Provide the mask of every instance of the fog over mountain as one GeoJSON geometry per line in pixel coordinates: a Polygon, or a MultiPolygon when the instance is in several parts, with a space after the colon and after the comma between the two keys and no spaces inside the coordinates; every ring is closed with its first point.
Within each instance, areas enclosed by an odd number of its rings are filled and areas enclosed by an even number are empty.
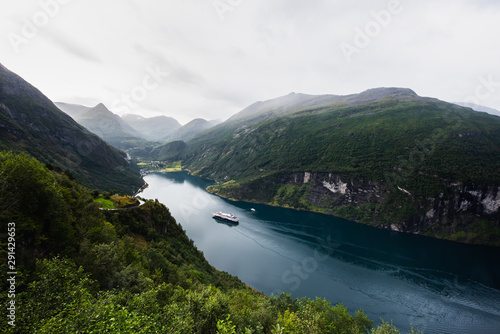
{"type": "Polygon", "coordinates": [[[142,138],[150,140],[160,140],[165,137],[171,134],[175,131],[179,129],[181,125],[177,120],[171,117],[161,116],[146,118],[142,116],[134,114],[126,114],[120,117],[131,127],[135,129],[139,134],[142,138]]]}
{"type": "Polygon", "coordinates": [[[221,122],[216,120],[214,121],[206,121],[208,120],[198,118],[191,121],[183,126],[172,133],[160,139],[163,141],[172,141],[177,140],[188,141],[193,138],[200,133],[213,127],[221,122]]]}
{"type": "Polygon", "coordinates": [[[73,104],[61,102],[54,102],[55,105],[61,110],[72,117],[72,118],[76,120],[82,115],[91,109],[92,109],[92,107],[82,106],[84,105],[73,104]]]}
{"type": "Polygon", "coordinates": [[[43,93],[20,77],[0,64],[0,150],[10,150],[16,152],[26,152],[41,161],[70,172],[81,182],[85,185],[101,189],[116,189],[131,193],[141,186],[142,182],[136,169],[126,159],[125,153],[113,148],[96,135],[90,132],[66,114],[57,108],[43,93]]]}
{"type": "Polygon", "coordinates": [[[462,106],[471,108],[474,110],[481,112],[485,112],[490,114],[500,116],[500,111],[495,109],[480,105],[474,103],[466,102],[455,102],[455,104],[462,106]]]}
{"type": "Polygon", "coordinates": [[[48,1],[58,6],[55,17],[48,15],[38,1],[12,1],[2,8],[0,26],[2,62],[42,89],[52,100],[91,106],[102,103],[119,115],[130,113],[145,117],[164,116],[173,117],[183,125],[196,118],[211,119],[226,119],[255,101],[271,99],[294,91],[314,95],[333,93],[344,95],[360,92],[369,87],[410,87],[423,96],[431,96],[447,101],[463,101],[480,91],[481,103],[500,110],[498,63],[500,56],[499,42],[500,2],[483,0],[401,1],[396,0],[318,1],[313,5],[303,1],[228,1],[177,1],[171,0],[147,2],[134,1],[112,2],[89,0],[77,3],[65,1],[48,1]],[[27,37],[23,33],[35,14],[49,17],[48,23],[27,37]]]}

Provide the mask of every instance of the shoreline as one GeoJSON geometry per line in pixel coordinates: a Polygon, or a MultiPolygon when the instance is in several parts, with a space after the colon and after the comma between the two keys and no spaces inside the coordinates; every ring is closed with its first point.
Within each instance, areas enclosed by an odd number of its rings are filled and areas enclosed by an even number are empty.
{"type": "Polygon", "coordinates": [[[351,219],[320,211],[314,210],[304,209],[287,206],[278,205],[271,203],[264,202],[252,200],[245,200],[228,197],[222,195],[209,190],[208,189],[210,186],[204,189],[211,194],[231,201],[240,202],[259,204],[278,208],[289,209],[300,212],[308,212],[320,214],[327,216],[334,217],[359,224],[382,230],[409,235],[438,240],[450,242],[455,244],[459,244],[472,246],[492,248],[500,248],[500,246],[489,244],[479,243],[465,242],[454,240],[444,237],[435,236],[418,233],[413,233],[396,230],[393,229],[391,224],[387,227],[381,227],[365,223],[351,219]]]}
{"type": "MultiPolygon", "coordinates": [[[[277,205],[276,204],[263,202],[252,200],[244,200],[231,197],[227,197],[209,190],[208,191],[209,185],[205,190],[209,193],[222,198],[233,201],[237,202],[241,202],[259,204],[265,205],[278,208],[289,209],[301,212],[308,212],[315,213],[338,218],[342,219],[374,228],[387,231],[409,235],[451,242],[455,244],[459,244],[482,247],[496,248],[500,248],[500,246],[489,244],[468,242],[464,242],[450,239],[445,237],[435,236],[418,233],[413,233],[401,231],[396,230],[392,228],[392,224],[385,227],[376,226],[351,219],[334,215],[329,213],[315,210],[295,208],[294,207],[277,205]]],[[[193,176],[212,181],[216,186],[218,182],[212,179],[200,177],[188,169],[181,168],[181,169],[174,171],[154,171],[150,173],[162,173],[181,172],[185,172],[193,176]]]]}
{"type": "Polygon", "coordinates": [[[141,177],[144,182],[143,186],[140,187],[132,196],[132,198],[136,198],[139,194],[149,187],[149,185],[144,179],[144,175],[141,175],[141,177]]]}

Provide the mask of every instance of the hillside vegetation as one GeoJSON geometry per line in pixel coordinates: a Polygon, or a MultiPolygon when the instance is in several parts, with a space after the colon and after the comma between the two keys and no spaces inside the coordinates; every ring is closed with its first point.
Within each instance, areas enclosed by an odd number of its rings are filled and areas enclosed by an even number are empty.
{"type": "MultiPolygon", "coordinates": [[[[116,211],[100,210],[93,198],[100,195],[76,183],[69,174],[51,170],[28,155],[0,151],[0,219],[2,230],[6,232],[7,222],[15,223],[16,291],[15,327],[7,323],[8,318],[2,317],[0,330],[4,333],[274,333],[369,333],[373,323],[360,311],[352,315],[341,304],[333,306],[323,299],[292,299],[287,294],[270,298],[245,286],[236,278],[212,268],[165,207],[156,201],[147,201],[145,205],[133,209],[116,211]]],[[[7,273],[7,239],[1,238],[1,271],[7,273]]],[[[7,297],[8,283],[4,278],[1,284],[1,303],[4,311],[11,298],[7,297]]],[[[392,324],[384,323],[372,333],[398,333],[392,324]]]]}
{"type": "MultiPolygon", "coordinates": [[[[374,180],[386,180],[388,172],[400,169],[411,178],[417,178],[419,173],[435,175],[439,178],[460,180],[467,183],[473,182],[487,184],[500,181],[500,118],[436,100],[415,98],[409,101],[402,100],[389,96],[383,100],[366,105],[353,107],[325,107],[318,109],[294,110],[283,116],[267,115],[257,120],[249,119],[230,121],[193,140],[186,155],[187,162],[200,174],[218,179],[225,178],[238,179],[253,178],[279,171],[333,172],[351,177],[362,177],[374,180]]],[[[411,179],[400,185],[425,194],[425,189],[415,189],[418,185],[411,179]]]]}
{"type": "Polygon", "coordinates": [[[349,96],[314,96],[295,94],[252,105],[224,123],[209,130],[187,143],[171,143],[155,150],[160,158],[178,160],[196,174],[219,182],[210,190],[226,197],[328,213],[376,226],[469,242],[500,244],[500,123],[499,117],[429,98],[421,98],[409,89],[380,88],[349,96]]]}
{"type": "Polygon", "coordinates": [[[117,115],[112,113],[109,109],[101,103],[100,103],[84,113],[74,117],[74,118],[78,123],[110,144],[119,149],[125,149],[141,145],[142,146],[147,145],[147,141],[138,137],[141,135],[117,115]]]}
{"type": "Polygon", "coordinates": [[[102,190],[114,189],[132,194],[143,184],[138,169],[126,160],[126,154],[110,146],[100,138],[76,123],[72,118],[61,111],[45,96],[41,92],[21,78],[4,67],[0,63],[0,150],[11,150],[17,152],[27,152],[41,161],[62,169],[70,171],[72,175],[84,185],[102,190]]]}

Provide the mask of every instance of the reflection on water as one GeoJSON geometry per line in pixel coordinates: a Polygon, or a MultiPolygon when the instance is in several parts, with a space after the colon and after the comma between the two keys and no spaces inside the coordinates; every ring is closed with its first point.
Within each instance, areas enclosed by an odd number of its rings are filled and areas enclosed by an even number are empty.
{"type": "Polygon", "coordinates": [[[295,297],[324,297],[333,303],[341,302],[351,310],[362,309],[373,320],[392,320],[400,329],[407,330],[411,324],[430,333],[500,333],[500,249],[466,245],[376,229],[329,216],[250,203],[229,201],[210,194],[204,190],[211,182],[181,173],[150,174],[145,178],[150,186],[141,195],[147,198],[157,198],[168,207],[213,266],[238,276],[249,285],[269,295],[284,292],[291,293],[295,297]],[[229,226],[211,218],[211,213],[216,211],[231,212],[240,218],[240,224],[229,226]]]}

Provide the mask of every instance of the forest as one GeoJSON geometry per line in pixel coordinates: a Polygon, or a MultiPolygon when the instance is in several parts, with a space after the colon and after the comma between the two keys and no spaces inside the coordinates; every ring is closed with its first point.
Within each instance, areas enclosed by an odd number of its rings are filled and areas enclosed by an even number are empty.
{"type": "Polygon", "coordinates": [[[1,237],[1,273],[8,273],[8,253],[15,253],[15,276],[14,297],[8,294],[10,282],[2,278],[2,307],[5,311],[14,299],[15,318],[2,317],[1,331],[5,333],[275,333],[400,333],[393,324],[384,321],[376,328],[361,309],[353,313],[340,304],[333,305],[324,299],[295,299],[286,294],[269,297],[247,286],[237,278],[212,267],[163,204],[149,199],[144,205],[127,210],[103,210],[95,198],[110,195],[86,188],[76,182],[70,173],[49,165],[44,165],[25,153],[0,152],[0,218],[3,236],[7,236],[7,227],[15,226],[12,239],[1,237]]]}

